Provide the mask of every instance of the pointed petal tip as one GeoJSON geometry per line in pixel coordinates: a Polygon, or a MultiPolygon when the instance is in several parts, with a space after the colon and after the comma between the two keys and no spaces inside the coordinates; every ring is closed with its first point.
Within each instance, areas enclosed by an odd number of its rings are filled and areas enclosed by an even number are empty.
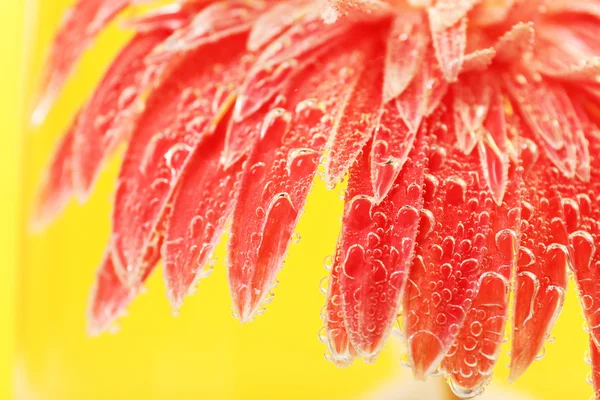
{"type": "Polygon", "coordinates": [[[428,331],[418,331],[412,335],[409,341],[408,349],[414,375],[417,380],[425,380],[428,376],[432,374],[437,367],[440,360],[444,355],[444,350],[440,339],[432,333],[428,331]]]}
{"type": "Polygon", "coordinates": [[[181,287],[174,288],[172,284],[167,284],[167,298],[171,307],[173,315],[178,315],[180,310],[183,304],[185,298],[187,294],[185,292],[181,287]]]}
{"type": "Polygon", "coordinates": [[[47,90],[46,90],[37,100],[31,113],[29,121],[30,127],[35,128],[39,128],[45,121],[51,109],[55,99],[55,94],[47,90]]]}
{"type": "Polygon", "coordinates": [[[92,338],[95,338],[100,336],[105,332],[109,329],[108,328],[100,322],[91,318],[90,318],[87,325],[86,330],[88,336],[92,338]]]}
{"type": "Polygon", "coordinates": [[[403,167],[397,165],[397,163],[383,165],[379,165],[372,162],[371,167],[371,178],[373,189],[375,204],[381,204],[391,190],[403,167]]]}
{"type": "Polygon", "coordinates": [[[247,290],[241,290],[238,294],[234,296],[233,302],[234,312],[234,316],[239,320],[241,324],[245,324],[253,321],[258,312],[260,305],[262,302],[257,299],[261,298],[250,295],[252,294],[247,290]]]}
{"type": "Polygon", "coordinates": [[[515,363],[511,363],[511,366],[509,376],[507,380],[509,384],[513,384],[514,383],[524,374],[528,367],[526,366],[520,366],[514,367],[515,363]]]}
{"type": "Polygon", "coordinates": [[[509,367],[510,369],[509,373],[508,382],[511,384],[515,383],[527,370],[532,363],[533,363],[534,359],[529,357],[526,352],[521,351],[517,357],[512,357],[511,362],[509,367]]]}

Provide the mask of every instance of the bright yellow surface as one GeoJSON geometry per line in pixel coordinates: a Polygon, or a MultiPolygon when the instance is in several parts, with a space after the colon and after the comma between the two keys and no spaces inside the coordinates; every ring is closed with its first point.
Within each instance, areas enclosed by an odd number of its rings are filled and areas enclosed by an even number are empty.
{"type": "MultiPolygon", "coordinates": [[[[87,296],[109,232],[110,197],[118,165],[115,159],[103,175],[91,200],[83,208],[73,204],[43,235],[26,235],[20,246],[19,272],[22,282],[16,315],[18,322],[16,381],[21,398],[44,399],[108,399],[345,398],[354,398],[410,374],[398,366],[397,351],[386,350],[375,365],[365,365],[360,361],[348,369],[338,369],[323,358],[324,347],[316,338],[321,325],[319,311],[325,300],[319,292],[319,282],[326,274],[322,264],[325,256],[333,253],[342,205],[337,193],[328,191],[320,183],[314,188],[305,214],[297,230],[303,238],[299,244],[292,245],[273,303],[254,323],[242,326],[231,315],[225,271],[223,266],[224,248],[218,250],[219,261],[214,275],[200,284],[199,292],[185,303],[179,318],[172,317],[163,291],[160,271],[149,280],[147,293],[133,304],[118,333],[91,340],[85,333],[85,315],[87,296]]],[[[36,185],[55,141],[69,123],[72,116],[101,75],[103,67],[124,38],[114,27],[100,38],[96,47],[87,55],[44,126],[40,130],[24,133],[19,129],[22,118],[18,93],[20,80],[26,80],[31,93],[33,77],[40,71],[42,49],[46,48],[62,12],[70,0],[39,0],[38,23],[31,27],[32,41],[38,44],[24,71],[18,68],[18,58],[6,55],[19,53],[21,42],[22,0],[1,0],[0,5],[0,30],[3,61],[0,65],[2,125],[0,161],[3,169],[2,224],[10,228],[2,233],[2,253],[8,261],[0,286],[1,315],[0,328],[1,357],[4,362],[12,349],[11,303],[14,285],[16,205],[24,216],[31,207],[36,185]],[[18,144],[25,137],[22,186],[24,201],[19,196],[16,168],[19,159],[18,144]]],[[[593,393],[584,380],[590,368],[582,361],[587,342],[576,298],[572,290],[555,331],[556,343],[547,344],[548,353],[512,388],[536,399],[587,399],[593,393]]],[[[507,375],[508,357],[502,356],[495,383],[501,386],[507,375]]],[[[8,388],[9,361],[2,363],[0,389],[8,388]]],[[[8,391],[0,393],[0,398],[8,398],[8,391]]],[[[28,20],[33,24],[34,12],[28,20]]]]}

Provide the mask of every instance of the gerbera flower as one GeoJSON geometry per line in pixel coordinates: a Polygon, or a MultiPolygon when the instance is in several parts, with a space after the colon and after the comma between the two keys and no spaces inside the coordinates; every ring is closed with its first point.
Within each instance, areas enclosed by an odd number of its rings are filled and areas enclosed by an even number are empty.
{"type": "MultiPolygon", "coordinates": [[[[342,228],[331,270],[324,321],[330,360],[345,366],[358,357],[373,362],[386,341],[399,314],[414,375],[421,380],[440,368],[459,397],[478,395],[491,378],[508,319],[512,316],[511,380],[517,379],[540,353],[563,304],[570,266],[578,287],[589,330],[595,387],[600,381],[600,290],[597,286],[599,258],[594,247],[600,233],[600,158],[597,103],[600,98],[600,1],[573,0],[446,0],[266,1],[262,0],[188,1],[157,10],[126,24],[137,33],[114,62],[60,144],[43,186],[35,221],[45,223],[74,195],[85,201],[106,157],[122,140],[128,143],[117,184],[112,233],[91,297],[88,326],[93,335],[104,331],[120,316],[161,258],[169,299],[176,311],[209,270],[211,253],[231,219],[228,272],[235,313],[242,322],[251,321],[268,301],[315,175],[333,187],[348,177],[342,228]],[[511,292],[515,309],[509,313],[511,292]]],[[[66,19],[52,50],[41,102],[33,118],[40,122],[77,59],[100,30],[133,1],[80,0],[66,19]]]]}

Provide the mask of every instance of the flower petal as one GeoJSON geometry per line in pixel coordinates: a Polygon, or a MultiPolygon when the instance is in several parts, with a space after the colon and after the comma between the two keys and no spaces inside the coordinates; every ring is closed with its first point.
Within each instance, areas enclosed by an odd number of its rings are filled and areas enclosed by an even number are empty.
{"type": "Polygon", "coordinates": [[[322,12],[323,19],[328,23],[334,23],[342,19],[358,20],[371,19],[377,19],[391,14],[395,11],[388,1],[382,0],[327,0],[326,4],[322,12]]]}
{"type": "Polygon", "coordinates": [[[447,81],[452,82],[456,81],[463,65],[467,41],[467,23],[466,14],[481,0],[438,0],[433,7],[428,8],[428,13],[432,37],[436,55],[442,71],[447,81]]]}
{"type": "Polygon", "coordinates": [[[434,18],[430,10],[430,24],[432,25],[432,36],[435,53],[441,69],[445,78],[449,82],[455,82],[463,67],[467,41],[467,22],[466,18],[462,19],[452,26],[445,30],[437,31],[433,27],[435,23],[431,22],[434,18]]]}
{"type": "Polygon", "coordinates": [[[155,246],[149,248],[144,258],[143,262],[145,266],[145,273],[140,283],[132,287],[125,286],[117,274],[110,249],[106,253],[102,262],[101,266],[97,272],[95,282],[91,291],[87,315],[88,319],[88,333],[93,336],[99,335],[110,329],[114,324],[117,319],[125,315],[126,309],[140,291],[143,283],[154,269],[160,257],[160,252],[159,250],[162,245],[162,239],[157,237],[155,246]]]}
{"type": "Polygon", "coordinates": [[[124,27],[133,29],[137,32],[149,32],[157,30],[165,30],[174,31],[183,27],[188,24],[191,19],[206,6],[209,1],[191,1],[167,5],[153,10],[143,16],[134,18],[125,22],[124,27]]]}
{"type": "Polygon", "coordinates": [[[327,148],[329,152],[325,166],[326,170],[326,182],[328,186],[332,187],[342,180],[348,169],[371,136],[379,114],[382,102],[381,91],[383,80],[383,60],[379,58],[372,59],[383,49],[378,48],[372,48],[356,81],[351,84],[353,89],[344,100],[344,106],[339,119],[333,127],[327,148]]]}
{"type": "Polygon", "coordinates": [[[461,21],[473,7],[483,0],[437,0],[434,6],[428,9],[430,17],[430,22],[433,32],[440,32],[449,29],[461,21]]]}
{"type": "Polygon", "coordinates": [[[462,72],[479,71],[483,71],[487,69],[492,63],[496,55],[495,49],[491,48],[485,48],[483,49],[477,50],[465,55],[462,72]]]}
{"type": "Polygon", "coordinates": [[[41,94],[31,118],[34,124],[39,125],[44,121],[54,101],[66,80],[80,57],[101,30],[112,21],[114,17],[131,3],[131,0],[78,0],[76,4],[66,13],[49,53],[48,63],[41,89],[41,94]]]}
{"type": "Polygon", "coordinates": [[[211,255],[223,232],[225,225],[232,213],[242,169],[242,161],[226,170],[219,162],[224,145],[226,121],[222,121],[217,131],[202,141],[192,156],[179,181],[177,193],[174,197],[171,209],[172,215],[167,227],[163,249],[164,273],[167,294],[172,306],[176,310],[180,308],[186,295],[192,293],[199,280],[207,275],[209,268],[207,268],[211,255]]]}
{"type": "Polygon", "coordinates": [[[80,123],[74,134],[73,176],[76,193],[82,201],[86,199],[105,159],[114,149],[132,130],[140,110],[141,80],[146,68],[144,57],[171,33],[167,30],[158,30],[136,35],[122,51],[109,68],[93,95],[81,112],[80,123]]]}
{"type": "Polygon", "coordinates": [[[73,147],[74,135],[79,123],[79,113],[74,119],[71,126],[68,131],[61,139],[57,146],[50,164],[42,180],[37,197],[37,202],[33,214],[31,223],[32,229],[37,231],[41,230],[59,214],[69,201],[73,193],[72,165],[73,163],[73,147]]]}
{"type": "Polygon", "coordinates": [[[409,268],[413,260],[415,241],[419,224],[419,210],[423,202],[422,189],[426,165],[423,141],[419,139],[389,194],[378,205],[373,197],[369,169],[370,145],[365,148],[357,163],[351,168],[346,198],[341,239],[338,245],[342,263],[339,277],[342,300],[342,307],[345,323],[353,348],[368,360],[373,361],[385,343],[399,312],[402,297],[407,280],[409,268]]]}
{"type": "Polygon", "coordinates": [[[242,179],[239,197],[234,213],[229,250],[231,265],[229,269],[230,288],[237,314],[242,323],[252,319],[267,296],[280,269],[295,226],[302,210],[329,133],[336,122],[345,98],[352,89],[347,82],[354,81],[370,52],[371,42],[366,40],[352,46],[339,46],[335,52],[329,54],[298,75],[284,92],[287,101],[279,107],[255,115],[266,115],[259,133],[251,133],[260,137],[247,161],[248,166],[242,179]]]}
{"type": "Polygon", "coordinates": [[[386,104],[380,114],[375,130],[374,134],[370,167],[374,194],[376,203],[380,203],[385,197],[391,189],[409,156],[410,151],[413,147],[417,132],[409,130],[407,124],[401,119],[396,100],[386,104]]]}
{"type": "Polygon", "coordinates": [[[528,126],[542,143],[543,149],[553,162],[566,177],[574,177],[576,166],[576,153],[575,132],[577,128],[574,124],[575,118],[572,104],[564,88],[556,83],[546,80],[539,75],[523,67],[514,67],[510,72],[503,74],[503,81],[528,126]]]}
{"type": "Polygon", "coordinates": [[[512,27],[509,31],[502,35],[495,45],[496,57],[499,62],[510,63],[526,57],[532,53],[535,34],[533,22],[525,23],[520,22],[512,27]]]}
{"type": "Polygon", "coordinates": [[[429,41],[429,36],[424,21],[424,17],[423,13],[407,12],[395,18],[392,24],[387,42],[383,94],[383,102],[387,103],[400,95],[407,87],[417,73],[418,68],[421,66],[429,41]]]}
{"type": "Polygon", "coordinates": [[[253,52],[258,51],[278,36],[287,30],[300,20],[310,11],[309,0],[292,0],[278,3],[257,18],[252,27],[248,41],[248,49],[253,52]]]}
{"type": "Polygon", "coordinates": [[[411,269],[404,301],[405,319],[405,332],[408,339],[408,352],[415,376],[421,380],[434,370],[450,348],[467,316],[481,276],[481,267],[488,236],[496,234],[492,230],[490,212],[494,203],[479,174],[480,161],[477,152],[466,155],[454,146],[455,140],[449,113],[440,110],[430,122],[430,136],[429,173],[425,178],[425,202],[422,213],[420,231],[416,248],[416,257],[411,269]]]}
{"type": "Polygon", "coordinates": [[[417,74],[413,80],[403,93],[398,98],[397,105],[402,118],[411,132],[416,132],[424,117],[432,113],[437,108],[447,91],[449,86],[443,75],[435,58],[433,49],[430,45],[423,62],[417,74]]]}
{"type": "Polygon", "coordinates": [[[568,13],[577,13],[586,14],[595,17],[600,18],[600,6],[597,2],[586,0],[542,0],[543,6],[548,14],[556,14],[558,15],[568,13]]]}
{"type": "Polygon", "coordinates": [[[453,86],[454,102],[454,117],[455,129],[457,137],[457,147],[468,155],[473,150],[483,134],[482,131],[482,126],[487,116],[490,106],[492,91],[491,87],[485,75],[477,72],[462,75],[460,82],[453,86]]]}
{"type": "Polygon", "coordinates": [[[250,72],[242,89],[240,97],[237,101],[231,126],[227,134],[226,146],[223,159],[226,166],[231,165],[250,150],[256,140],[256,136],[248,136],[249,133],[257,131],[250,129],[238,129],[235,125],[246,124],[246,119],[256,112],[280,92],[292,78],[298,74],[326,50],[331,48],[337,39],[352,26],[348,22],[342,22],[328,25],[321,19],[319,14],[311,13],[266,48],[253,68],[250,72]]]}
{"type": "MultiPolygon", "coordinates": [[[[563,197],[562,201],[568,230],[571,254],[571,265],[580,295],[581,303],[591,337],[596,343],[600,343],[600,291],[597,283],[600,276],[597,266],[600,259],[600,253],[595,249],[600,240],[600,227],[598,223],[600,219],[600,210],[598,206],[597,192],[600,175],[600,160],[592,159],[589,181],[560,179],[559,189],[563,197]]],[[[586,129],[586,136],[589,141],[591,154],[596,154],[600,149],[600,138],[596,127],[590,124],[586,129]]]]}
{"type": "Polygon", "coordinates": [[[325,319],[325,341],[328,348],[330,358],[337,366],[342,367],[349,366],[354,360],[356,356],[356,351],[353,347],[349,339],[344,319],[342,307],[342,295],[340,289],[340,285],[339,278],[341,274],[341,263],[339,251],[337,253],[332,267],[327,295],[327,299],[325,319]]]}
{"type": "Polygon", "coordinates": [[[508,138],[503,96],[497,85],[491,83],[490,87],[491,91],[489,112],[483,126],[484,132],[484,136],[480,142],[478,148],[482,165],[482,171],[488,187],[491,192],[496,204],[501,205],[510,179],[508,179],[509,161],[509,150],[510,144],[508,138]]]}
{"type": "Polygon", "coordinates": [[[450,376],[450,383],[453,390],[457,395],[465,398],[474,396],[482,392],[486,384],[490,381],[504,335],[505,323],[508,318],[510,283],[513,277],[518,253],[522,178],[522,168],[512,164],[509,179],[510,184],[503,202],[499,205],[493,205],[490,209],[490,219],[492,223],[492,232],[487,238],[488,255],[482,260],[481,273],[479,279],[477,293],[473,299],[473,303],[459,334],[443,362],[443,367],[450,376]]]}
{"type": "Polygon", "coordinates": [[[256,19],[264,10],[264,3],[239,0],[228,0],[214,3],[208,6],[195,16],[186,29],[177,30],[151,55],[150,60],[156,62],[165,58],[170,58],[171,54],[189,51],[208,44],[217,42],[221,39],[248,31],[256,19]]]}
{"type": "Polygon", "coordinates": [[[126,153],[119,177],[113,216],[113,256],[117,273],[129,285],[136,284],[145,272],[142,267],[141,258],[173,193],[183,169],[203,138],[213,132],[223,115],[230,108],[236,88],[242,81],[251,59],[242,57],[246,35],[237,35],[203,47],[187,55],[162,84],[152,92],[147,102],[144,114],[140,117],[126,153]],[[209,62],[206,58],[206,53],[212,55],[209,62]]]}
{"type": "Polygon", "coordinates": [[[569,254],[565,216],[560,195],[557,191],[555,183],[560,179],[560,173],[552,164],[548,157],[540,154],[538,148],[532,140],[532,134],[524,127],[525,138],[521,150],[521,157],[525,171],[525,183],[523,193],[520,251],[515,286],[515,302],[510,380],[514,381],[520,377],[534,360],[543,347],[544,343],[562,308],[567,282],[567,266],[569,254]]]}

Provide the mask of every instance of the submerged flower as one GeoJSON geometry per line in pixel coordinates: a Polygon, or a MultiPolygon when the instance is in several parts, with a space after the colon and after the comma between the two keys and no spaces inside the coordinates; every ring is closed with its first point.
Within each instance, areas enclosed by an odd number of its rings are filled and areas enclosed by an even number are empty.
{"type": "MultiPolygon", "coordinates": [[[[228,272],[235,313],[242,322],[250,321],[268,301],[315,175],[332,187],[348,176],[343,224],[331,268],[324,321],[330,360],[345,366],[358,357],[373,361],[385,343],[399,314],[414,375],[421,380],[440,368],[459,397],[478,395],[490,380],[508,320],[512,316],[511,380],[517,379],[538,356],[562,307],[570,269],[577,285],[589,329],[595,388],[600,388],[600,259],[594,243],[600,239],[600,133],[595,125],[600,119],[600,0],[374,0],[336,1],[196,0],[161,8],[126,24],[137,33],[118,56],[60,144],[41,191],[36,221],[44,224],[74,195],[85,201],[105,159],[122,140],[128,143],[117,184],[112,233],[90,300],[89,331],[100,334],[120,316],[162,258],[168,296],[175,310],[208,272],[213,249],[231,219],[228,272]],[[511,292],[515,310],[509,310],[511,292]]],[[[53,48],[43,94],[35,118],[40,121],[81,53],[99,31],[134,0],[80,0],[65,21],[53,48]]]]}

